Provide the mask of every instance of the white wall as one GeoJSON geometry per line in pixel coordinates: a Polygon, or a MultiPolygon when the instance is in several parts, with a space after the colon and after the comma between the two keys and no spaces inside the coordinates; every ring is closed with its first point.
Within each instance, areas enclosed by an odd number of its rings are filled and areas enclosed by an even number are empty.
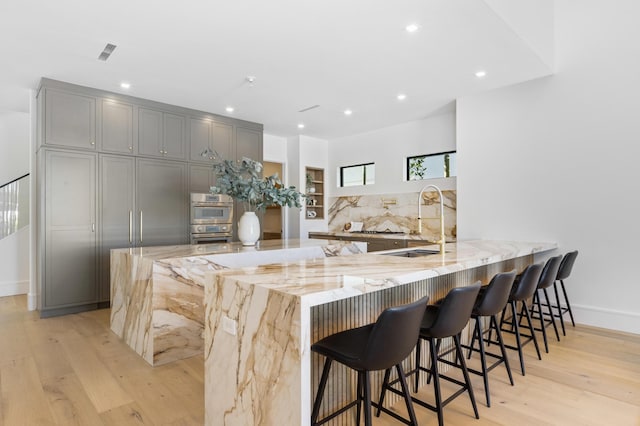
{"type": "MultiPolygon", "coordinates": [[[[29,113],[13,112],[2,112],[0,116],[0,185],[30,172],[30,117],[29,113]]],[[[0,241],[0,296],[4,296],[27,293],[29,289],[29,254],[30,224],[0,241]]]]}
{"type": "MultiPolygon", "coordinates": [[[[327,176],[328,152],[327,141],[307,136],[302,135],[287,139],[289,180],[290,184],[296,186],[300,191],[304,192],[306,184],[306,167],[310,167],[321,168],[325,170],[325,180],[327,176]]],[[[305,209],[288,209],[290,213],[289,229],[291,238],[308,239],[308,233],[313,231],[326,232],[328,227],[328,208],[325,206],[324,219],[307,219],[305,215],[305,209]]]]}
{"type": "Polygon", "coordinates": [[[484,238],[558,242],[560,254],[576,248],[580,251],[571,277],[566,283],[578,322],[640,334],[640,287],[637,276],[640,206],[638,191],[640,172],[637,155],[640,138],[640,26],[636,23],[640,12],[640,2],[629,0],[606,2],[595,0],[557,0],[555,14],[556,59],[557,75],[550,77],[458,100],[457,109],[458,181],[458,234],[460,238],[484,238]]]}
{"type": "Polygon", "coordinates": [[[29,172],[29,158],[30,152],[29,139],[30,119],[28,113],[14,112],[5,112],[0,114],[0,154],[0,185],[19,177],[29,172]]]}
{"type": "MultiPolygon", "coordinates": [[[[405,181],[405,170],[406,158],[412,156],[456,150],[455,119],[455,112],[449,112],[428,117],[423,119],[350,136],[331,140],[328,145],[327,193],[331,197],[354,195],[417,192],[424,186],[424,181],[405,181]],[[371,162],[375,163],[375,181],[373,185],[339,188],[338,172],[340,167],[371,162]]],[[[443,189],[456,189],[456,178],[432,181],[443,189]]]]}

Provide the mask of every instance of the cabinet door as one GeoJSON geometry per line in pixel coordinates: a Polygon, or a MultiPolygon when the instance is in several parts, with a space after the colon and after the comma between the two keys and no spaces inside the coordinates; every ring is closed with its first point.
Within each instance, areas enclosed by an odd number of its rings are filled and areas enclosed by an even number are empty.
{"type": "Polygon", "coordinates": [[[46,151],[45,156],[45,239],[43,294],[43,310],[83,305],[97,302],[97,262],[95,225],[96,221],[96,155],[53,151],[46,151]]]}
{"type": "Polygon", "coordinates": [[[189,191],[192,193],[210,193],[210,188],[214,183],[214,175],[213,170],[211,166],[203,165],[190,165],[189,191]]]}
{"type": "Polygon", "coordinates": [[[188,228],[188,213],[189,199],[187,191],[186,173],[186,164],[178,162],[146,159],[137,159],[136,170],[136,194],[138,231],[136,237],[138,245],[149,246],[179,244],[185,244],[189,241],[188,228]]]}
{"type": "MultiPolygon", "coordinates": [[[[211,129],[211,142],[210,147],[220,155],[221,159],[213,159],[211,160],[232,159],[233,126],[228,124],[213,121],[211,129]]],[[[262,156],[262,147],[261,149],[261,158],[262,156]]]]}
{"type": "Polygon", "coordinates": [[[133,121],[133,106],[128,104],[118,102],[112,100],[102,99],[102,123],[102,151],[129,154],[134,154],[133,121]]]}
{"type": "Polygon", "coordinates": [[[185,126],[185,117],[167,113],[163,113],[163,118],[164,141],[163,146],[164,157],[174,159],[186,159],[185,126]]]}
{"type": "Polygon", "coordinates": [[[99,161],[100,210],[101,214],[100,227],[100,257],[99,268],[100,272],[99,301],[110,301],[110,249],[132,247],[135,234],[134,219],[135,210],[134,203],[135,160],[131,157],[101,155],[99,161]]]}
{"type": "Polygon", "coordinates": [[[91,97],[45,89],[45,128],[44,143],[47,144],[95,150],[96,134],[96,99],[91,97]]]}
{"type": "Polygon", "coordinates": [[[190,160],[198,162],[208,162],[211,160],[202,156],[201,153],[210,148],[211,120],[196,118],[190,118],[189,122],[190,156],[190,160]]]}
{"type": "MultiPolygon", "coordinates": [[[[236,147],[235,154],[236,162],[240,162],[243,157],[262,162],[263,152],[262,143],[263,145],[263,140],[262,133],[249,129],[238,127],[236,127],[236,147]]],[[[234,204],[234,240],[237,240],[237,222],[245,212],[244,203],[235,201],[234,204]]],[[[262,214],[258,215],[262,227],[262,214]]]]}
{"type": "Polygon", "coordinates": [[[139,108],[138,115],[138,148],[139,154],[144,155],[160,157],[163,157],[164,152],[163,145],[163,116],[162,112],[147,109],[143,108],[139,108]]]}
{"type": "Polygon", "coordinates": [[[263,137],[262,133],[254,130],[240,127],[236,127],[236,150],[235,157],[238,161],[245,157],[251,158],[251,159],[262,162],[263,154],[263,137]]]}

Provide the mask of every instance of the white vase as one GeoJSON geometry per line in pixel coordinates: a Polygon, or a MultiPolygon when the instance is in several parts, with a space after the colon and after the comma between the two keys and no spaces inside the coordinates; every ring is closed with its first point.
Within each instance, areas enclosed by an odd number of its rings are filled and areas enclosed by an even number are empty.
{"type": "Polygon", "coordinates": [[[248,211],[243,214],[238,223],[238,235],[239,239],[244,246],[253,246],[257,242],[260,237],[260,225],[259,220],[255,212],[248,211]]]}

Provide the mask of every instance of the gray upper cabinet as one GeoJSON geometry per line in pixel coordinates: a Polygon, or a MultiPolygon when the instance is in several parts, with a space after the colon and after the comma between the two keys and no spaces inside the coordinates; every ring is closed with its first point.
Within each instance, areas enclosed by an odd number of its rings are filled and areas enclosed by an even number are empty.
{"type": "Polygon", "coordinates": [[[214,184],[215,178],[212,166],[202,165],[197,165],[191,164],[189,172],[189,191],[197,193],[206,193],[210,192],[210,187],[214,184]]]}
{"type": "Polygon", "coordinates": [[[135,158],[116,155],[100,155],[99,166],[100,228],[100,256],[99,267],[100,273],[99,302],[110,301],[110,249],[133,247],[136,233],[135,208],[135,158]]]}
{"type": "Polygon", "coordinates": [[[189,203],[187,184],[187,164],[178,162],[146,159],[137,158],[136,170],[137,233],[135,238],[137,245],[144,246],[183,244],[188,243],[189,237],[188,229],[189,219],[188,215],[189,203]]]}
{"type": "Polygon", "coordinates": [[[96,149],[96,98],[73,93],[63,92],[51,89],[45,89],[44,144],[94,150],[96,149]]]}
{"type": "Polygon", "coordinates": [[[263,132],[238,126],[236,129],[236,147],[235,157],[238,162],[244,157],[246,157],[262,162],[263,154],[263,132]]]}
{"type": "MultiPolygon", "coordinates": [[[[263,132],[238,126],[236,126],[236,137],[235,156],[236,162],[240,162],[243,157],[262,162],[263,160],[263,132]]],[[[234,216],[239,219],[245,211],[244,204],[236,201],[234,204],[234,216]]],[[[234,224],[234,240],[237,240],[237,221],[234,224]]],[[[262,223],[262,214],[257,215],[262,223]]]]}
{"type": "Polygon", "coordinates": [[[136,154],[136,148],[134,138],[134,109],[132,105],[109,99],[103,99],[101,105],[101,121],[102,151],[125,154],[136,154]]]}
{"type": "Polygon", "coordinates": [[[178,115],[168,113],[144,108],[139,108],[138,115],[138,151],[140,155],[185,160],[186,156],[185,129],[185,117],[178,115]]]}
{"type": "Polygon", "coordinates": [[[207,149],[215,151],[219,154],[222,159],[232,159],[231,151],[233,136],[233,125],[218,122],[209,118],[200,118],[192,117],[189,119],[190,133],[190,157],[191,161],[202,162],[211,162],[218,160],[211,155],[207,157],[200,155],[207,149]]]}
{"type": "Polygon", "coordinates": [[[44,192],[45,219],[44,234],[45,246],[44,257],[42,315],[47,311],[58,308],[76,307],[97,302],[97,270],[96,203],[96,154],[73,152],[45,151],[44,167],[45,171],[44,192]]]}

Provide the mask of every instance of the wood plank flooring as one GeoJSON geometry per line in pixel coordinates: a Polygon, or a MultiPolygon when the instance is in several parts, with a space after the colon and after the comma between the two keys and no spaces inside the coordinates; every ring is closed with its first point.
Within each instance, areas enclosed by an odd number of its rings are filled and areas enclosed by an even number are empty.
{"type": "MultiPolygon", "coordinates": [[[[40,320],[37,313],[26,311],[26,296],[0,297],[0,426],[30,425],[203,425],[203,358],[199,356],[153,369],[109,331],[109,310],[103,310],[40,320]]],[[[516,385],[511,387],[502,366],[492,371],[490,380],[492,408],[486,407],[482,379],[472,375],[481,420],[474,419],[468,398],[463,394],[444,409],[446,425],[640,425],[640,336],[587,327],[567,328],[567,335],[558,342],[551,336],[549,354],[543,353],[543,361],[536,360],[532,344],[525,347],[527,376],[520,375],[516,352],[510,353],[516,385]]],[[[437,425],[436,414],[416,406],[419,425],[437,425]]],[[[381,418],[374,418],[374,425],[383,426],[400,424],[383,414],[381,418]]],[[[433,390],[426,386],[418,395],[432,401],[433,390]]],[[[477,355],[470,363],[477,367],[477,355]]],[[[400,402],[398,412],[404,411],[400,402]]]]}

